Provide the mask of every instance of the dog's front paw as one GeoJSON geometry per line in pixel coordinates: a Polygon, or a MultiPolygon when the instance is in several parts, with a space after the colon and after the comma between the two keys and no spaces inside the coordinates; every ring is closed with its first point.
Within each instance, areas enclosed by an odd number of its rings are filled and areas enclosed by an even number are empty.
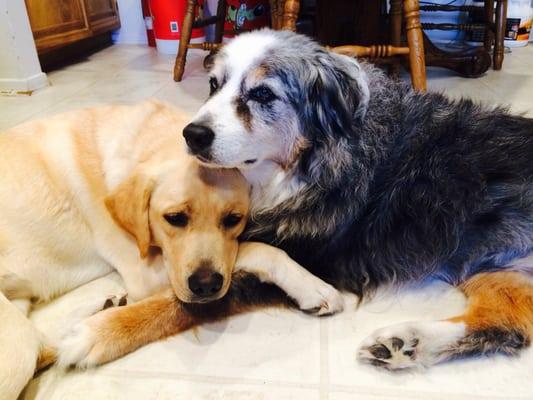
{"type": "Polygon", "coordinates": [[[319,316],[333,315],[334,314],[340,312],[344,309],[344,300],[340,292],[330,285],[319,279],[313,277],[312,281],[308,283],[302,283],[297,293],[293,297],[301,310],[307,313],[319,316]]]}
{"type": "Polygon", "coordinates": [[[58,347],[58,356],[57,363],[59,367],[66,368],[73,366],[80,368],[86,368],[102,364],[110,359],[109,348],[109,337],[105,334],[110,322],[113,318],[115,309],[112,307],[120,307],[127,304],[127,295],[120,296],[110,296],[101,303],[97,302],[96,306],[92,305],[88,306],[86,310],[79,310],[84,314],[88,313],[93,315],[74,324],[63,336],[58,347]],[[92,312],[87,311],[92,308],[92,312]]]}

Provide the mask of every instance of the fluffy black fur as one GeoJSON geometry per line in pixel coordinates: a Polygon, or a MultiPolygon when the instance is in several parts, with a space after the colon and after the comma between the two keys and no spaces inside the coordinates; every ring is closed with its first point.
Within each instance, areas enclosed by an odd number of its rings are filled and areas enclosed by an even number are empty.
{"type": "Polygon", "coordinates": [[[391,80],[372,65],[360,64],[368,79],[370,99],[364,102],[361,86],[348,70],[355,67],[301,36],[286,34],[281,48],[273,50],[264,63],[286,82],[289,97],[300,118],[302,131],[311,145],[300,157],[290,173],[305,184],[304,188],[282,204],[254,216],[244,238],[273,243],[287,251],[291,257],[338,288],[364,295],[382,284],[398,283],[436,276],[457,284],[474,273],[503,267],[512,259],[533,252],[533,120],[509,114],[506,109],[484,107],[466,99],[453,101],[438,93],[414,93],[407,84],[391,80]]]}

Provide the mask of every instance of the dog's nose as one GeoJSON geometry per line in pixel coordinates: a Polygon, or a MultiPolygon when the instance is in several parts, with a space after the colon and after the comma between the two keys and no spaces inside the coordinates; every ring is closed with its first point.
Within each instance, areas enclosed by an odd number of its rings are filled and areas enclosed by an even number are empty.
{"type": "Polygon", "coordinates": [[[188,284],[191,291],[196,295],[203,298],[210,297],[215,295],[221,290],[223,282],[223,276],[209,268],[201,267],[188,278],[188,284]]]}
{"type": "Polygon", "coordinates": [[[196,154],[208,149],[211,145],[214,139],[214,132],[209,128],[205,126],[197,124],[189,123],[183,130],[183,135],[185,138],[187,144],[193,153],[196,154]]]}

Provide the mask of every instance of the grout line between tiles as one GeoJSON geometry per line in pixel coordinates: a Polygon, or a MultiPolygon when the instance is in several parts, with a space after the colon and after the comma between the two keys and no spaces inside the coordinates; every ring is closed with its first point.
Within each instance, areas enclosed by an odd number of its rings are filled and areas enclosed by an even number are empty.
{"type": "Polygon", "coordinates": [[[141,371],[137,370],[121,369],[122,370],[99,371],[103,375],[113,377],[144,379],[178,379],[201,383],[239,384],[254,386],[262,386],[260,387],[271,386],[288,388],[309,389],[320,389],[318,384],[271,380],[256,378],[250,378],[223,376],[199,375],[169,372],[151,371],[141,371]]]}
{"type": "Polygon", "coordinates": [[[320,334],[320,352],[319,356],[320,362],[320,375],[319,392],[319,396],[320,400],[329,400],[329,335],[328,331],[329,325],[329,320],[323,318],[319,320],[320,334]]]}
{"type": "Polygon", "coordinates": [[[469,400],[530,400],[532,396],[511,396],[503,395],[499,396],[487,395],[473,395],[468,393],[454,392],[441,392],[441,393],[422,390],[417,390],[385,388],[380,387],[375,390],[370,387],[355,385],[331,384],[329,387],[330,392],[340,392],[354,394],[373,396],[379,398],[403,399],[408,400],[463,400],[467,398],[469,400]]]}

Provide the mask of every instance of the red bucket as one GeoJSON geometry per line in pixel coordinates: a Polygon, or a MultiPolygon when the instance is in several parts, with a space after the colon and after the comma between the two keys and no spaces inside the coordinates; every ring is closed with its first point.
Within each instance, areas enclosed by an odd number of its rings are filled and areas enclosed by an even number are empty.
{"type": "MultiPolygon", "coordinates": [[[[269,26],[270,18],[270,8],[268,0],[227,0],[227,6],[226,19],[224,29],[225,31],[236,30],[251,30],[269,26]]],[[[225,33],[224,38],[231,38],[235,35],[225,33]]]]}
{"type": "MultiPolygon", "coordinates": [[[[169,54],[177,54],[181,32],[186,9],[186,0],[149,0],[151,13],[153,18],[153,27],[157,50],[162,53],[169,54]]],[[[202,42],[205,40],[203,29],[192,29],[191,43],[202,42]]],[[[203,17],[203,0],[200,0],[196,12],[196,18],[203,17]]]]}

